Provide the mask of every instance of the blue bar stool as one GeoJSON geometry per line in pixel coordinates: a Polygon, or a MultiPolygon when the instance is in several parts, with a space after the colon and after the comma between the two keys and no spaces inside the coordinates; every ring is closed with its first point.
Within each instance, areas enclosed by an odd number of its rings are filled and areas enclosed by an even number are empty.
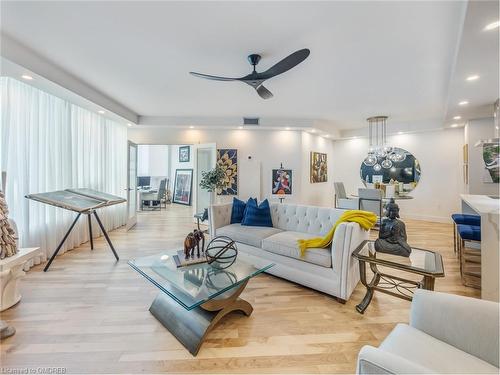
{"type": "Polygon", "coordinates": [[[458,251],[460,262],[460,270],[462,282],[464,285],[480,289],[481,285],[481,253],[480,248],[478,249],[466,246],[466,242],[480,244],[481,238],[481,227],[479,226],[463,224],[459,224],[456,226],[459,240],[458,243],[458,251]]]}
{"type": "Polygon", "coordinates": [[[452,214],[451,217],[454,223],[453,227],[454,233],[454,253],[458,255],[458,242],[459,240],[456,226],[460,224],[471,225],[476,226],[480,226],[480,216],[478,215],[466,214],[452,214]]]}

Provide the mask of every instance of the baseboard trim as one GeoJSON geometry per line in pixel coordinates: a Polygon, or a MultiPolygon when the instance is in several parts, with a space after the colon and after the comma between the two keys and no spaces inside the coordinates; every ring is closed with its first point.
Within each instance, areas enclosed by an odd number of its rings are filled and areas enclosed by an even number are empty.
{"type": "Polygon", "coordinates": [[[407,219],[426,221],[442,223],[452,223],[451,216],[447,217],[435,216],[424,215],[406,214],[401,215],[402,220],[407,219]]]}

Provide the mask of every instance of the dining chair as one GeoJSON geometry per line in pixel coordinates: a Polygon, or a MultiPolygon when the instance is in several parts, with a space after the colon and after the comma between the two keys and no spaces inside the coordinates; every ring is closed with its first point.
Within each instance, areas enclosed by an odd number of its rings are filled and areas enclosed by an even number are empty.
{"type": "Polygon", "coordinates": [[[381,218],[383,214],[383,201],[382,192],[380,189],[358,188],[358,209],[361,210],[372,212],[376,214],[378,218],[379,223],[381,218]]]}
{"type": "Polygon", "coordinates": [[[348,198],[345,189],[343,182],[334,182],[334,188],[335,192],[334,199],[334,204],[335,208],[348,209],[356,209],[358,206],[358,200],[356,199],[348,198]]]}

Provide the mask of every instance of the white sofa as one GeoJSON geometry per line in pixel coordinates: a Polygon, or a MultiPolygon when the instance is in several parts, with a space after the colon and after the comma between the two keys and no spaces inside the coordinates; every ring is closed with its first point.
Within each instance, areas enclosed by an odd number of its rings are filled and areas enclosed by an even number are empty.
{"type": "Polygon", "coordinates": [[[359,273],[358,262],[351,257],[352,252],[367,238],[369,233],[361,228],[357,223],[343,223],[338,226],[335,232],[332,244],[329,248],[308,249],[302,259],[297,244],[297,239],[305,239],[325,235],[345,210],[332,208],[326,208],[288,204],[271,204],[271,212],[273,227],[261,227],[243,226],[239,224],[230,224],[232,203],[211,206],[209,214],[210,233],[214,236],[224,235],[233,239],[237,244],[240,257],[259,267],[272,262],[276,265],[272,267],[266,272],[280,277],[326,293],[335,297],[342,302],[348,300],[353,290],[359,281],[359,273]]]}
{"type": "Polygon", "coordinates": [[[411,307],[410,324],[398,324],[378,348],[365,345],[358,355],[357,374],[378,374],[457,373],[466,374],[499,373],[499,303],[424,290],[416,290],[411,307]]]}

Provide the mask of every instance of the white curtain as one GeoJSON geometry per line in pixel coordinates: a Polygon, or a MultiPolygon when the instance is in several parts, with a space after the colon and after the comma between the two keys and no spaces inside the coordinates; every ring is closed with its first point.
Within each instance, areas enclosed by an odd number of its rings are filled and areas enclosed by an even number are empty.
{"type": "MultiPolygon", "coordinates": [[[[12,78],[1,77],[0,169],[7,172],[5,191],[11,217],[17,223],[21,247],[41,247],[43,255],[34,261],[34,265],[42,262],[50,256],[76,216],[76,213],[26,199],[26,194],[45,192],[70,188],[90,188],[108,193],[125,197],[127,162],[127,130],[125,126],[12,78]]],[[[100,209],[99,214],[107,231],[126,224],[126,204],[100,209]]],[[[75,247],[89,240],[88,226],[86,217],[81,217],[59,254],[75,247]]],[[[95,236],[100,234],[94,221],[93,231],[95,236]]]]}

